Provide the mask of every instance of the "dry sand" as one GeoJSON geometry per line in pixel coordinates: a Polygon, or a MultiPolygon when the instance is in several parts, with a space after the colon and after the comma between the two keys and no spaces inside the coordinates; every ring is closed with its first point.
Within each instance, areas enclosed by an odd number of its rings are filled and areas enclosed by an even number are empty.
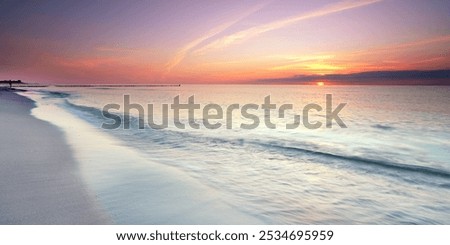
{"type": "Polygon", "coordinates": [[[70,148],[67,144],[61,131],[56,127],[46,122],[40,120],[30,115],[30,111],[34,106],[34,102],[13,92],[2,89],[0,93],[0,224],[108,224],[112,221],[100,207],[91,193],[87,190],[80,177],[77,164],[73,158],[70,148]]]}

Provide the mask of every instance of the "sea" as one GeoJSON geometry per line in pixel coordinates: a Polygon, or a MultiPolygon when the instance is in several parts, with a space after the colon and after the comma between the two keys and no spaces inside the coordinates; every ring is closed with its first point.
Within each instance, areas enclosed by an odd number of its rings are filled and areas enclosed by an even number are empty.
{"type": "Polygon", "coordinates": [[[32,88],[22,94],[36,101],[33,115],[56,125],[64,132],[79,164],[87,186],[117,224],[450,224],[450,86],[343,86],[281,85],[264,84],[260,85],[191,85],[152,87],[60,87],[32,88]],[[149,121],[162,127],[149,126],[149,121]]]}

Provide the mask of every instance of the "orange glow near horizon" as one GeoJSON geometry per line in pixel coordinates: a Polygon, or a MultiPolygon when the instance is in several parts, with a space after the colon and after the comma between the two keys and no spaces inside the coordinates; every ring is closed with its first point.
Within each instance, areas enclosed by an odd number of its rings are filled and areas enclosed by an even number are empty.
{"type": "Polygon", "coordinates": [[[326,84],[323,82],[317,82],[317,86],[324,86],[326,84]]]}
{"type": "Polygon", "coordinates": [[[71,5],[63,1],[50,8],[44,4],[37,7],[26,3],[7,4],[0,11],[0,26],[3,30],[0,36],[0,79],[19,79],[31,82],[50,83],[102,83],[106,84],[123,83],[137,84],[158,83],[251,83],[262,80],[294,81],[296,77],[357,73],[371,71],[427,70],[450,69],[450,56],[447,51],[450,44],[450,17],[446,11],[450,4],[444,2],[431,4],[427,0],[408,3],[400,1],[370,0],[337,0],[326,3],[319,1],[274,1],[254,2],[201,0],[189,4],[185,1],[172,0],[158,4],[148,1],[134,3],[81,1],[71,5]],[[188,11],[181,11],[180,5],[187,7],[188,11]]]}

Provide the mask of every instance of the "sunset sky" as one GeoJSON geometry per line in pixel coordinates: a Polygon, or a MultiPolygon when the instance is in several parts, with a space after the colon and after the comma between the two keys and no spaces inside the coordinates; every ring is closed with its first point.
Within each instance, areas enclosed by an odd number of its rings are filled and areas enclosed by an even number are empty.
{"type": "Polygon", "coordinates": [[[410,0],[310,1],[292,0],[270,1],[210,1],[204,0],[170,1],[29,1],[1,0],[0,5],[0,79],[20,79],[31,82],[76,84],[81,83],[225,83],[247,82],[264,79],[279,79],[302,75],[345,74],[369,71],[450,69],[450,2],[434,0],[410,0]]]}

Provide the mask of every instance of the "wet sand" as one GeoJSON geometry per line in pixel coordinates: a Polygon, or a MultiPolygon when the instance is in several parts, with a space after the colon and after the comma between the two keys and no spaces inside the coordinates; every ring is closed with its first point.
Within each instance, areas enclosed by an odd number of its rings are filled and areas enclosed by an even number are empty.
{"type": "Polygon", "coordinates": [[[84,185],[76,162],[69,146],[66,142],[63,133],[56,127],[44,121],[38,119],[30,115],[30,111],[34,106],[34,102],[9,90],[2,89],[0,93],[0,224],[110,224],[111,220],[96,201],[93,194],[84,185]]]}

